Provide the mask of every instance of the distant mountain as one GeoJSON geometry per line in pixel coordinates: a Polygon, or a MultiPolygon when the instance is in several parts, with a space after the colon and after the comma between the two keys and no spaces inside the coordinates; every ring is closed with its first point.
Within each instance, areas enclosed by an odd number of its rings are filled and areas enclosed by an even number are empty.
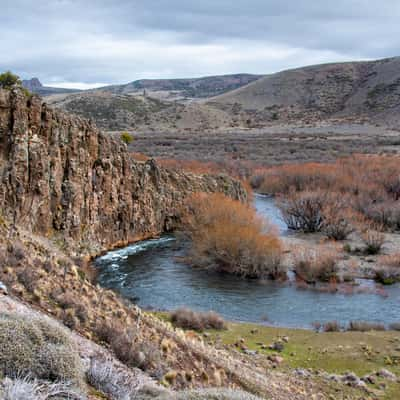
{"type": "Polygon", "coordinates": [[[27,89],[32,92],[41,96],[47,96],[57,94],[61,94],[78,92],[81,90],[75,89],[71,89],[59,88],[44,86],[42,84],[38,78],[33,78],[31,79],[22,81],[22,85],[27,89]]]}
{"type": "Polygon", "coordinates": [[[101,90],[117,94],[128,94],[141,91],[158,92],[176,92],[171,94],[185,98],[205,98],[215,96],[241,87],[262,77],[262,75],[242,74],[235,74],[233,75],[212,76],[208,77],[185,79],[144,79],[135,81],[124,85],[110,86],[101,88],[101,90]]]}
{"type": "Polygon", "coordinates": [[[124,85],[107,87],[75,94],[51,96],[46,99],[56,106],[94,120],[100,127],[110,130],[128,129],[143,131],[214,131],[228,129],[260,129],[266,126],[294,124],[348,123],[361,123],[378,124],[400,129],[400,56],[376,61],[338,63],[309,66],[262,76],[247,75],[243,74],[192,79],[154,80],[141,80],[124,85]]]}

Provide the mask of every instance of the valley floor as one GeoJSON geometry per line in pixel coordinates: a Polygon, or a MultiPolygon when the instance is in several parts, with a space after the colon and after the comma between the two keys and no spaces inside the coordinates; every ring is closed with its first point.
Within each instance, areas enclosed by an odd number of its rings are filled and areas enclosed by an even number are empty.
{"type": "Polygon", "coordinates": [[[132,132],[134,140],[130,147],[133,152],[146,154],[148,156],[158,158],[207,161],[208,162],[226,162],[232,160],[241,161],[258,165],[270,165],[286,163],[314,161],[332,161],[340,157],[356,153],[365,153],[374,154],[383,152],[388,153],[399,153],[400,147],[399,132],[385,127],[366,124],[336,124],[322,123],[318,125],[303,126],[285,125],[275,125],[268,128],[243,130],[200,131],[170,132],[132,132]]]}

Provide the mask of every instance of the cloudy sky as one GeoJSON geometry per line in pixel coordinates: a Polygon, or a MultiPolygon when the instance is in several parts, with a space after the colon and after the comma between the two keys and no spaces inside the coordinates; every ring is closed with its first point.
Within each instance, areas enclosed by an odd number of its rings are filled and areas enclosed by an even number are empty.
{"type": "Polygon", "coordinates": [[[293,67],[326,62],[381,58],[400,55],[400,0],[394,0],[208,0],[1,0],[2,12],[0,16],[0,71],[11,70],[24,78],[37,77],[47,85],[84,88],[107,84],[123,83],[142,78],[158,78],[191,77],[242,72],[255,73],[268,73],[293,67]]]}

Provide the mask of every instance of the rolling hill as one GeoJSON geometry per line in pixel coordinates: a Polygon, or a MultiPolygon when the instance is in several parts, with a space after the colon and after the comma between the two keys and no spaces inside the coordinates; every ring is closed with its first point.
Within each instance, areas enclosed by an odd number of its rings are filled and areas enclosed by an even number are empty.
{"type": "Polygon", "coordinates": [[[241,129],[261,129],[267,126],[294,124],[349,123],[369,123],[396,128],[400,126],[400,57],[374,61],[338,63],[311,66],[289,70],[263,76],[236,75],[185,80],[147,80],[137,81],[126,85],[114,86],[73,94],[50,96],[46,100],[58,107],[94,120],[99,126],[108,130],[165,131],[207,131],[241,129]]]}

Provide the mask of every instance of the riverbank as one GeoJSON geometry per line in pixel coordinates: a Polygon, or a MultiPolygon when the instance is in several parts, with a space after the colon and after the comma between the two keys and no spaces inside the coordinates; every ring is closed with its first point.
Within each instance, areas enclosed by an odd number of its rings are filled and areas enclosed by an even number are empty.
{"type": "MultiPolygon", "coordinates": [[[[213,330],[207,330],[200,334],[208,343],[218,348],[224,349],[247,358],[249,363],[260,365],[272,362],[274,368],[278,371],[294,374],[311,379],[318,379],[321,385],[329,386],[333,382],[345,382],[350,386],[355,383],[366,390],[373,398],[386,399],[395,399],[400,391],[400,332],[391,331],[351,332],[329,332],[319,333],[309,330],[274,327],[256,324],[228,322],[226,330],[217,331],[213,330]],[[357,377],[358,381],[351,377],[350,372],[357,377]],[[395,378],[383,371],[395,374],[395,378]]],[[[155,313],[159,318],[170,321],[169,313],[155,313]]]]}

